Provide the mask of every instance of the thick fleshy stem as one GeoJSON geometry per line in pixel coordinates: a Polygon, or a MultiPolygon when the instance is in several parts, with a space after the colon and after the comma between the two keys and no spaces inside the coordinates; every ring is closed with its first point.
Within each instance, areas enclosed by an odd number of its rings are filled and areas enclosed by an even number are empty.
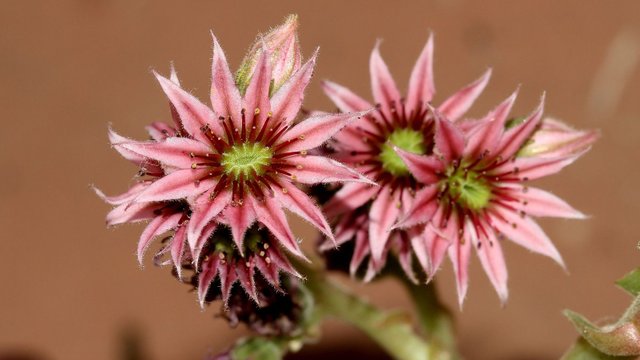
{"type": "Polygon", "coordinates": [[[354,325],[365,333],[396,359],[405,360],[452,359],[451,355],[435,343],[428,342],[421,338],[414,330],[412,323],[406,315],[398,312],[384,312],[346,290],[327,277],[324,273],[311,269],[304,269],[308,279],[306,285],[315,297],[316,304],[325,315],[339,318],[354,325]]]}
{"type": "Polygon", "coordinates": [[[450,310],[443,304],[439,300],[435,284],[432,280],[429,284],[415,284],[409,281],[405,275],[399,278],[401,278],[414,304],[422,330],[427,338],[448,351],[451,355],[451,359],[459,359],[460,357],[456,350],[456,345],[454,323],[450,310]]]}

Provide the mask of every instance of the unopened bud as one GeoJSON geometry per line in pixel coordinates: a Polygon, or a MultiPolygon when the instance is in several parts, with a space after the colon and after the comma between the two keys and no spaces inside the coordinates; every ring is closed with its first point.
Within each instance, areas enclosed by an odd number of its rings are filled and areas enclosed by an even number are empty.
{"type": "Polygon", "coordinates": [[[264,34],[260,34],[244,58],[236,74],[236,83],[242,94],[247,88],[256,67],[257,62],[264,46],[271,55],[272,78],[271,82],[270,95],[276,92],[301,66],[302,58],[297,33],[298,22],[297,15],[289,15],[281,25],[272,29],[264,34]]]}
{"type": "Polygon", "coordinates": [[[588,149],[599,137],[599,132],[596,130],[577,130],[558,120],[550,118],[546,118],[542,120],[539,130],[537,129],[519,152],[517,156],[524,157],[529,157],[533,156],[540,157],[562,157],[576,154],[588,149]]]}

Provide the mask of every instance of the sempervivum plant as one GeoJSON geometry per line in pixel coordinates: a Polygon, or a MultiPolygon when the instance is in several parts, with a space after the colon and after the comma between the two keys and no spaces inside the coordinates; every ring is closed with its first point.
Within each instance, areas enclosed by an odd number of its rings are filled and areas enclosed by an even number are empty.
{"type": "Polygon", "coordinates": [[[412,360],[457,358],[449,312],[439,303],[432,286],[419,283],[425,278],[429,283],[448,253],[455,271],[460,305],[466,296],[470,252],[473,247],[503,302],[507,297],[507,273],[500,242],[504,237],[562,263],[561,256],[532,217],[541,216],[583,218],[582,214],[554,195],[528,185],[527,181],[553,174],[583,155],[597,138],[597,132],[576,130],[557,120],[542,117],[542,103],[529,117],[509,117],[515,94],[480,119],[462,118],[489,82],[490,70],[436,106],[433,102],[433,37],[429,38],[412,71],[406,98],[401,95],[376,45],[369,63],[374,102],[369,102],[344,87],[330,82],[323,83],[323,89],[338,107],[341,113],[312,112],[306,119],[298,119],[305,91],[314,71],[317,51],[304,64],[299,49],[296,15],[288,17],[283,24],[259,36],[234,74],[218,41],[214,35],[210,103],[206,105],[183,88],[173,68],[168,78],[153,72],[169,101],[172,123],[153,122],[147,129],[151,139],[139,142],[108,130],[112,147],[139,168],[135,183],[123,194],[109,197],[96,189],[97,194],[114,208],[107,214],[107,225],[148,221],[138,241],[138,262],[156,239],[162,239],[153,261],[159,265],[171,265],[173,274],[196,291],[201,306],[222,299],[222,316],[233,326],[244,322],[254,334],[213,359],[278,359],[317,337],[320,322],[329,316],[338,317],[359,327],[395,358],[412,360]],[[320,267],[312,267],[292,231],[285,210],[309,222],[322,236],[321,250],[332,249],[327,268],[347,268],[356,275],[366,262],[365,280],[371,280],[387,266],[388,273],[405,282],[414,300],[425,338],[415,332],[409,318],[381,311],[335,284],[320,267]]]}

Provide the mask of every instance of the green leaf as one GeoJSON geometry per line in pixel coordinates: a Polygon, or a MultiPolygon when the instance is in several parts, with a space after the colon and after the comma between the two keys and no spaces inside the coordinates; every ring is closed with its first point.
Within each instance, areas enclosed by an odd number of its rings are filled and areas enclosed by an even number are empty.
{"type": "Polygon", "coordinates": [[[631,294],[635,296],[640,295],[640,268],[637,268],[624,276],[624,277],[617,281],[616,280],[616,284],[631,294]]]}
{"type": "Polygon", "coordinates": [[[600,327],[593,324],[579,314],[569,310],[565,310],[563,315],[567,316],[581,336],[595,348],[605,354],[615,356],[635,356],[640,355],[640,345],[637,341],[640,336],[638,330],[633,322],[627,320],[625,315],[619,322],[614,324],[600,327]]]}

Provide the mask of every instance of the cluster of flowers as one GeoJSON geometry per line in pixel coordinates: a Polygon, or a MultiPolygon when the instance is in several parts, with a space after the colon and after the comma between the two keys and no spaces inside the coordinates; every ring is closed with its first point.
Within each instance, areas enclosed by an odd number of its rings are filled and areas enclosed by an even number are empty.
{"type": "Polygon", "coordinates": [[[317,52],[303,65],[298,42],[296,17],[290,17],[280,26],[259,37],[234,76],[217,39],[213,38],[211,108],[183,89],[173,68],[169,78],[155,74],[170,103],[172,124],[156,122],[147,127],[151,140],[138,142],[109,131],[110,143],[120,154],[140,168],[137,182],[124,194],[111,197],[97,191],[106,202],[115,206],[107,216],[107,225],[149,220],[140,238],[137,251],[140,264],[151,241],[164,236],[163,245],[156,254],[157,263],[173,264],[177,277],[185,278],[184,269],[193,269],[192,280],[202,304],[219,297],[227,304],[238,296],[232,290],[237,282],[254,303],[264,305],[267,292],[283,288],[280,273],[302,278],[289,261],[286,253],[307,261],[282,211],[284,207],[316,227],[325,239],[319,247],[324,251],[352,241],[350,270],[354,275],[367,259],[365,280],[370,280],[384,268],[387,258],[393,253],[411,281],[419,282],[414,259],[430,281],[447,254],[453,264],[461,304],[466,294],[471,247],[475,248],[479,259],[503,302],[507,297],[507,274],[500,243],[503,237],[563,264],[559,253],[531,216],[582,218],[582,214],[551,193],[525,185],[527,181],[554,174],[584,154],[596,138],[597,132],[575,130],[556,120],[543,118],[543,101],[528,117],[509,117],[517,91],[479,120],[462,118],[490,80],[490,70],[436,107],[433,103],[433,38],[429,38],[412,71],[406,98],[402,97],[376,46],[369,61],[374,105],[336,83],[323,82],[323,89],[341,111],[337,113],[316,112],[304,120],[296,121],[316,60],[317,52]],[[326,183],[331,195],[321,206],[309,195],[309,185],[326,183]]]}

